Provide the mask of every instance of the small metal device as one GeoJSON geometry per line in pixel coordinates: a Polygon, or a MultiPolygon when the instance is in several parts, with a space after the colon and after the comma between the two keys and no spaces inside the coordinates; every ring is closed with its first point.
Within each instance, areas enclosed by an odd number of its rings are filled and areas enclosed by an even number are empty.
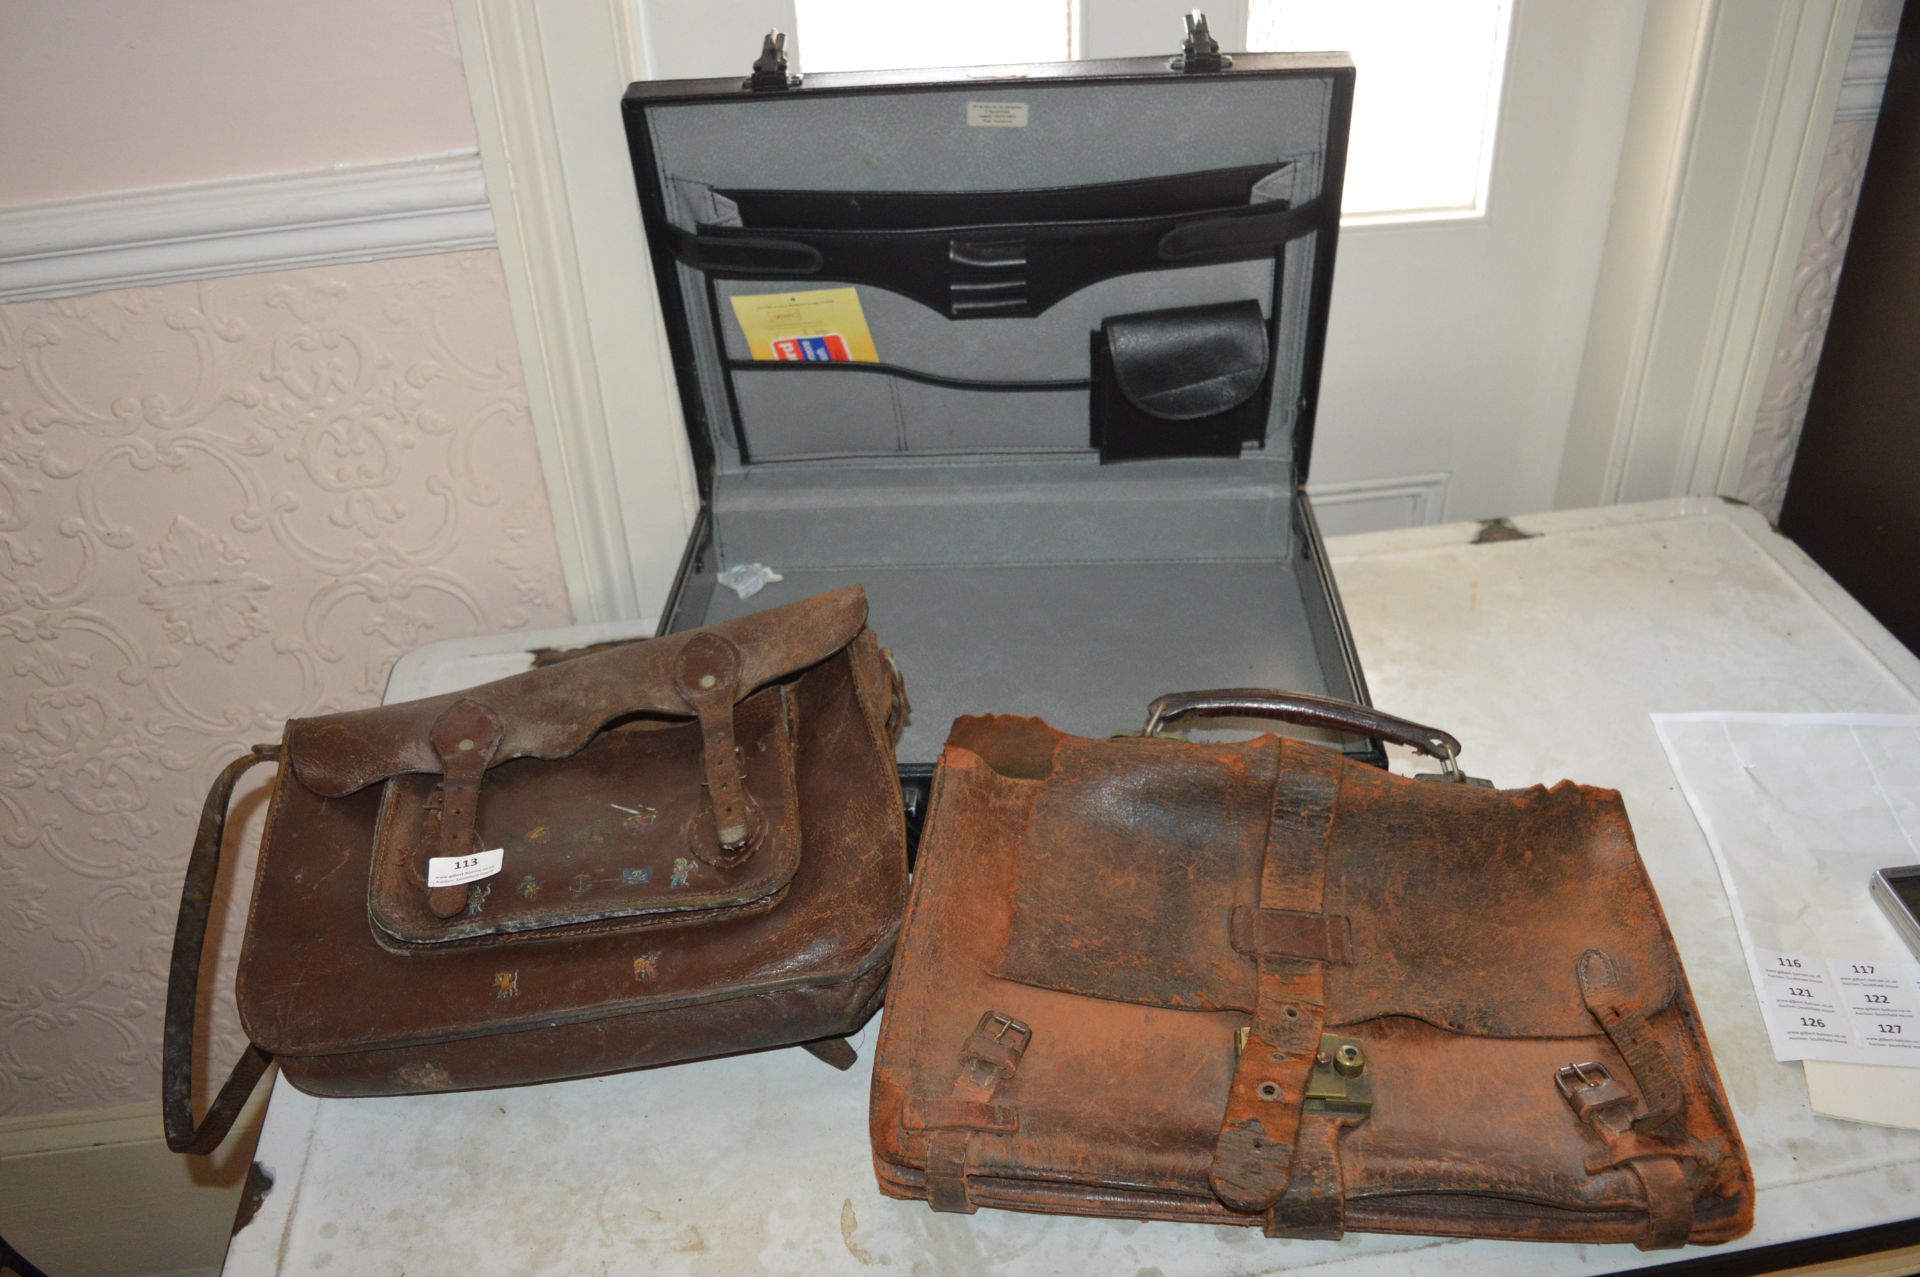
{"type": "Polygon", "coordinates": [[[1870,894],[1888,918],[1904,942],[1916,957],[1920,957],[1920,865],[1906,865],[1879,869],[1870,880],[1870,894]]]}
{"type": "Polygon", "coordinates": [[[790,73],[786,49],[787,33],[773,28],[764,35],[760,56],[752,64],[751,75],[743,82],[742,87],[755,92],[782,91],[800,85],[801,77],[790,73]]]}
{"type": "Polygon", "coordinates": [[[1182,53],[1169,61],[1170,70],[1184,73],[1228,70],[1233,64],[1232,58],[1222,53],[1218,41],[1212,36],[1205,13],[1197,9],[1189,12],[1184,19],[1186,30],[1182,53]]]}
{"type": "Polygon", "coordinates": [[[1322,1111],[1365,1116],[1373,1106],[1372,1078],[1366,1071],[1367,1059],[1363,1045],[1356,1039],[1328,1033],[1322,1036],[1304,1092],[1305,1111],[1322,1111]]]}

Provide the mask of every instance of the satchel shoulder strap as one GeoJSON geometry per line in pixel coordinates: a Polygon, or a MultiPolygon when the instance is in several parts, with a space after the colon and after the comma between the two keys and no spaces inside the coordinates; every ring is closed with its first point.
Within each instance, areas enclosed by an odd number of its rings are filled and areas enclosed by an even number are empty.
{"type": "Polygon", "coordinates": [[[163,1033],[162,1116],[167,1145],[175,1153],[208,1154],[219,1146],[271,1061],[269,1055],[250,1042],[201,1121],[196,1125],[192,1104],[196,1011],[204,947],[230,801],[241,776],[255,765],[277,759],[279,747],[262,744],[224,768],[210,787],[188,863],[170,963],[163,1033]]]}

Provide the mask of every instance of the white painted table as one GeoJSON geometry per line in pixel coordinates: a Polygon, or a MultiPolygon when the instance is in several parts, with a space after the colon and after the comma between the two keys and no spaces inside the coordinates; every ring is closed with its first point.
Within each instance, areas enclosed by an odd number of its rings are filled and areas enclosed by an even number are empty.
{"type": "MultiPolygon", "coordinates": [[[[1022,1215],[997,1211],[955,1217],[879,1196],[870,1165],[865,1109],[874,1027],[860,1038],[861,1064],[842,1075],[796,1049],[529,1089],[391,1099],[318,1101],[277,1082],[256,1156],[276,1181],[256,1219],[233,1240],[225,1271],[456,1274],[481,1272],[664,1273],[792,1272],[1206,1274],[1303,1268],[1352,1274],[1573,1273],[1641,1266],[1714,1253],[1355,1236],[1339,1243],[1269,1241],[1252,1229],[1022,1215]]],[[[1474,524],[1341,538],[1329,547],[1376,704],[1457,733],[1470,771],[1508,787],[1569,777],[1622,790],[1705,1018],[1760,1184],[1756,1229],[1740,1248],[1838,1232],[1920,1215],[1920,1133],[1835,1122],[1810,1114],[1799,1065],[1774,1064],[1711,855],[1660,751],[1649,710],[1913,711],[1920,706],[1920,663],[1753,512],[1718,502],[1666,502],[1517,519],[1535,539],[1473,545],[1474,524]]],[[[525,667],[524,649],[552,636],[516,636],[423,648],[395,668],[390,700],[481,680],[525,667]]],[[[572,641],[612,636],[601,626],[572,641]]]]}

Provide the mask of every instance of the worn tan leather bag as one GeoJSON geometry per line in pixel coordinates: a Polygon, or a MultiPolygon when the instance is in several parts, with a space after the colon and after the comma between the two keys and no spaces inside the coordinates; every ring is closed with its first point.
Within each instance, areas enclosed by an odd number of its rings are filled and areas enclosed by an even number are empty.
{"type": "Polygon", "coordinates": [[[854,1058],[844,1041],[877,1007],[898,932],[907,878],[902,801],[892,755],[905,695],[866,621],[866,598],[857,586],[676,636],[615,646],[456,694],[288,723],[282,740],[228,766],[210,792],[186,879],[171,968],[164,1050],[164,1117],[170,1147],[195,1153],[215,1148],[272,1056],[300,1089],[323,1095],[391,1094],[524,1084],[797,1042],[843,1068],[854,1058]],[[238,1007],[251,1046],[198,1127],[190,1105],[195,996],[228,799],[246,768],[276,757],[281,764],[269,807],[237,978],[238,1007]],[[443,881],[488,868],[489,851],[500,851],[498,871],[469,881],[443,881]]]}
{"type": "MultiPolygon", "coordinates": [[[[1751,1226],[1753,1179],[1665,920],[1639,858],[1618,793],[1570,784],[1511,791],[1398,777],[1316,745],[1269,735],[1241,743],[1072,738],[1032,718],[959,719],[941,760],[876,1059],[870,1126],[881,1190],[952,1212],[981,1207],[1262,1226],[1270,1236],[1336,1238],[1345,1230],[1669,1246],[1735,1239],[1751,1226]]],[[[1194,713],[1278,717],[1407,743],[1455,763],[1451,736],[1360,707],[1277,693],[1230,691],[1161,698],[1154,722],[1194,713]]]]}

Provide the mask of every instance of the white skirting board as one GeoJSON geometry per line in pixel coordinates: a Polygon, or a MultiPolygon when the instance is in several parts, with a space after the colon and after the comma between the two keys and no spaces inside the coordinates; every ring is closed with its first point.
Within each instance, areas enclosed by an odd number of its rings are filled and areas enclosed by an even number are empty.
{"type": "Polygon", "coordinates": [[[182,1157],[166,1149],[158,1104],[149,1103],[81,1115],[20,1118],[0,1122],[0,1233],[27,1259],[54,1277],[142,1277],[155,1274],[218,1274],[258,1135],[268,1087],[259,1088],[221,1150],[208,1157],[182,1157]]]}

